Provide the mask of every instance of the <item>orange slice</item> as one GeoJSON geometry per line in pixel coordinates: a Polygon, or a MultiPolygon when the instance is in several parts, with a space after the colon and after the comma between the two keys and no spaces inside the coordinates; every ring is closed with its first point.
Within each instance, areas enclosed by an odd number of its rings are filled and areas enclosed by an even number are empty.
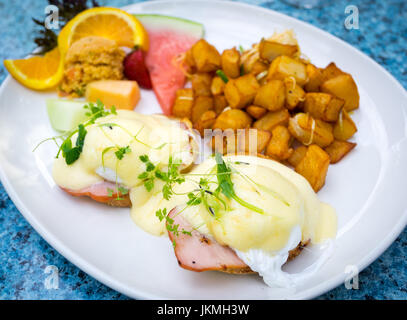
{"type": "Polygon", "coordinates": [[[96,7],[82,12],[73,18],[61,31],[58,37],[58,43],[61,53],[65,54],[72,43],[82,38],[90,36],[98,36],[114,40],[120,46],[124,46],[131,47],[138,46],[147,52],[148,48],[148,35],[142,24],[132,15],[122,10],[116,8],[100,7],[96,7]]]}
{"type": "Polygon", "coordinates": [[[60,53],[58,48],[54,48],[43,56],[35,56],[27,59],[9,60],[4,60],[4,65],[12,76],[19,82],[29,88],[38,90],[42,90],[54,87],[61,81],[63,74],[63,66],[62,59],[60,59],[60,53]]]}

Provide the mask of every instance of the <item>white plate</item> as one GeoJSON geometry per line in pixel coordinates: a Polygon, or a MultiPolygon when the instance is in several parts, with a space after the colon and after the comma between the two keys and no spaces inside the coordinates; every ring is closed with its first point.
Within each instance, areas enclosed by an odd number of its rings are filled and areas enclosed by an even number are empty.
{"type": "MultiPolygon", "coordinates": [[[[355,137],[358,147],[338,165],[330,166],[326,184],[318,196],[338,209],[339,229],[334,255],[315,276],[294,291],[269,289],[257,276],[234,276],[216,272],[196,273],[179,268],[170,243],[166,238],[157,238],[143,232],[131,221],[128,209],[111,208],[86,199],[72,198],[60,190],[53,181],[50,174],[56,147],[51,143],[43,145],[36,153],[30,152],[39,140],[55,135],[46,116],[45,99],[54,96],[55,92],[43,93],[28,90],[9,77],[3,83],[0,93],[0,174],[2,183],[18,208],[34,228],[58,251],[77,266],[108,286],[134,298],[217,299],[313,298],[342,283],[346,276],[347,266],[356,266],[361,270],[381,254],[405,227],[407,219],[405,195],[407,188],[407,115],[407,96],[400,84],[375,62],[344,42],[312,26],[275,12],[239,3],[196,1],[159,2],[155,1],[125,7],[130,12],[160,13],[192,19],[203,23],[206,30],[206,39],[220,50],[241,44],[246,48],[263,37],[272,34],[274,30],[294,29],[299,39],[301,49],[317,66],[324,66],[333,61],[341,68],[352,73],[358,85],[361,99],[360,108],[352,115],[359,129],[355,137]]],[[[138,111],[153,112],[159,110],[153,94],[145,91],[138,111]]],[[[289,264],[289,270],[301,270],[312,257],[312,252],[307,252],[289,264]]]]}

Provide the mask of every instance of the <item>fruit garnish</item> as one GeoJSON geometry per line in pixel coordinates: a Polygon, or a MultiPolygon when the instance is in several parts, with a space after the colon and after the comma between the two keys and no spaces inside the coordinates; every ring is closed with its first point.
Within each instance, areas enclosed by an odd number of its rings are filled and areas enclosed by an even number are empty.
{"type": "Polygon", "coordinates": [[[65,54],[72,43],[82,38],[90,36],[98,36],[114,40],[120,46],[134,47],[137,46],[147,52],[149,45],[147,33],[143,26],[136,17],[122,10],[116,8],[98,7],[83,11],[72,19],[61,31],[58,37],[58,46],[62,54],[65,54]]]}
{"type": "Polygon", "coordinates": [[[19,82],[29,88],[39,90],[49,89],[57,85],[63,77],[63,63],[60,57],[60,53],[58,48],[55,48],[43,56],[36,56],[25,59],[9,60],[4,60],[4,65],[12,76],[19,82]]]}
{"type": "Polygon", "coordinates": [[[87,111],[84,107],[87,103],[83,100],[82,102],[78,101],[63,99],[48,99],[46,102],[47,111],[51,125],[54,129],[58,131],[65,132],[69,131],[77,127],[80,123],[84,122],[90,117],[86,115],[87,111]]]}
{"type": "Polygon", "coordinates": [[[124,67],[124,73],[126,77],[130,80],[135,80],[143,88],[151,90],[152,86],[149,73],[145,64],[144,57],[144,53],[141,49],[137,49],[132,52],[126,56],[123,63],[124,67]]]}

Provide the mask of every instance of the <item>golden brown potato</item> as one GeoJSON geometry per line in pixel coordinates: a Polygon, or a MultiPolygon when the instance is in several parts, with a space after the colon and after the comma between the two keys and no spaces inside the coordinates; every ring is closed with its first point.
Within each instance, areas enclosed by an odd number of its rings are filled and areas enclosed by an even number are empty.
{"type": "Polygon", "coordinates": [[[304,106],[304,111],[310,114],[313,118],[319,119],[330,122],[335,122],[339,119],[339,114],[344,104],[343,100],[335,97],[335,96],[326,93],[316,92],[311,93],[307,93],[305,97],[304,106]]]}
{"type": "Polygon", "coordinates": [[[267,109],[270,111],[278,111],[284,107],[285,97],[285,87],[283,81],[279,80],[271,80],[260,87],[255,96],[253,104],[267,109]]]}
{"type": "Polygon", "coordinates": [[[290,165],[294,167],[296,167],[301,161],[304,158],[307,151],[308,147],[301,145],[294,149],[294,150],[290,156],[287,160],[290,165]]]}
{"type": "Polygon", "coordinates": [[[237,109],[231,109],[224,111],[217,117],[212,129],[222,129],[220,130],[233,129],[233,130],[238,129],[249,128],[251,124],[252,120],[250,116],[245,112],[241,110],[237,109]]]}
{"type": "Polygon", "coordinates": [[[283,80],[288,77],[294,77],[298,85],[301,86],[305,85],[308,79],[305,64],[297,60],[295,60],[287,56],[280,56],[273,60],[270,66],[267,78],[269,80],[274,79],[279,80],[283,80]]]}
{"type": "Polygon", "coordinates": [[[194,94],[195,97],[200,96],[211,96],[211,92],[212,76],[208,73],[196,73],[192,75],[191,79],[192,87],[194,94]]]}
{"type": "Polygon", "coordinates": [[[194,100],[193,96],[193,92],[191,88],[186,88],[182,89],[178,89],[176,93],[176,97],[172,112],[175,117],[182,118],[191,118],[191,114],[193,106],[194,100]]]}
{"type": "Polygon", "coordinates": [[[350,111],[359,108],[359,95],[357,86],[351,75],[347,74],[342,74],[323,82],[320,88],[322,92],[329,93],[345,101],[344,107],[346,111],[350,111]]]}
{"type": "Polygon", "coordinates": [[[335,139],[344,141],[349,139],[357,132],[357,128],[351,117],[349,115],[345,110],[341,110],[343,111],[340,113],[338,121],[334,124],[333,132],[335,139]]]}
{"type": "Polygon", "coordinates": [[[305,177],[313,188],[315,192],[318,192],[322,187],[324,185],[326,176],[330,162],[330,158],[328,154],[322,149],[316,145],[310,145],[304,157],[300,162],[295,168],[295,171],[305,177]]]}
{"type": "Polygon", "coordinates": [[[212,79],[211,87],[211,91],[212,95],[219,95],[223,94],[225,85],[225,83],[220,77],[216,76],[212,79]]]}
{"type": "Polygon", "coordinates": [[[267,109],[258,106],[252,105],[246,108],[246,112],[251,116],[256,119],[259,119],[267,113],[267,109]]]}
{"type": "Polygon", "coordinates": [[[306,69],[306,70],[308,77],[308,81],[305,85],[304,87],[305,91],[310,92],[318,92],[323,81],[323,78],[321,70],[312,64],[307,64],[306,69]]]}
{"type": "Polygon", "coordinates": [[[290,77],[291,78],[285,78],[284,82],[285,86],[285,94],[286,98],[285,103],[285,107],[290,110],[293,110],[300,102],[304,101],[305,97],[305,92],[300,86],[296,84],[296,82],[294,78],[290,77]]]}
{"type": "Polygon", "coordinates": [[[236,78],[240,76],[240,55],[239,51],[235,48],[231,48],[233,49],[228,49],[223,51],[221,58],[221,63],[222,69],[228,78],[236,78]]]}
{"type": "Polygon", "coordinates": [[[261,118],[255,122],[254,121],[253,127],[257,129],[264,130],[271,132],[273,128],[274,128],[279,125],[287,126],[290,118],[290,115],[287,109],[282,109],[282,110],[274,112],[269,112],[261,118]]]}
{"type": "Polygon", "coordinates": [[[210,129],[214,123],[216,119],[216,112],[212,110],[210,110],[205,112],[204,112],[199,119],[192,127],[198,131],[202,137],[204,137],[205,129],[210,129]]]}
{"type": "Polygon", "coordinates": [[[324,82],[339,75],[346,74],[342,70],[338,68],[334,62],[331,62],[330,64],[321,71],[322,75],[322,82],[324,82]]]}
{"type": "Polygon", "coordinates": [[[293,117],[289,119],[289,123],[288,128],[290,133],[299,141],[305,145],[309,145],[313,143],[323,148],[327,146],[333,142],[334,138],[332,131],[332,127],[330,124],[318,119],[315,119],[309,115],[304,113],[298,113],[293,117]]]}
{"type": "Polygon", "coordinates": [[[325,148],[325,150],[328,154],[330,158],[330,163],[333,164],[338,162],[350,152],[356,145],[356,143],[355,143],[344,141],[335,140],[332,144],[325,148]]]}
{"type": "Polygon", "coordinates": [[[266,155],[276,160],[281,161],[289,158],[293,152],[293,150],[290,146],[292,141],[292,138],[287,128],[283,126],[276,126],[272,131],[272,136],[266,150],[266,155]]]}
{"type": "Polygon", "coordinates": [[[262,152],[266,147],[271,137],[271,133],[267,131],[262,130],[250,129],[238,129],[237,132],[230,131],[214,131],[214,136],[211,140],[212,149],[218,152],[225,154],[247,154],[256,155],[262,152]]]}
{"type": "Polygon", "coordinates": [[[249,104],[251,104],[259,88],[259,85],[254,75],[252,74],[248,74],[235,79],[230,79],[225,86],[224,93],[230,107],[239,109],[243,108],[249,104]]]}
{"type": "MultiPolygon", "coordinates": [[[[268,70],[269,66],[269,65],[259,60],[258,60],[253,63],[250,73],[251,73],[257,76],[258,75],[263,72],[265,72],[268,70]]],[[[266,75],[267,74],[265,74],[264,79],[266,75]]]]}
{"type": "Polygon", "coordinates": [[[192,109],[191,119],[194,124],[201,118],[202,114],[206,112],[207,111],[212,110],[214,109],[213,98],[204,96],[199,96],[194,99],[194,103],[192,109]]]}
{"type": "Polygon", "coordinates": [[[190,50],[192,55],[193,64],[196,68],[198,72],[211,72],[220,69],[221,65],[221,57],[219,53],[215,47],[211,45],[204,39],[201,39],[195,43],[190,50]]]}
{"type": "Polygon", "coordinates": [[[228,105],[228,103],[224,95],[215,95],[214,97],[213,95],[214,105],[214,109],[217,114],[220,114],[228,105]]]}
{"type": "Polygon", "coordinates": [[[298,52],[298,47],[297,45],[293,45],[281,44],[281,43],[269,40],[262,39],[260,43],[259,44],[259,50],[260,58],[267,61],[271,62],[276,58],[279,56],[286,56],[291,57],[296,53],[298,52]]]}

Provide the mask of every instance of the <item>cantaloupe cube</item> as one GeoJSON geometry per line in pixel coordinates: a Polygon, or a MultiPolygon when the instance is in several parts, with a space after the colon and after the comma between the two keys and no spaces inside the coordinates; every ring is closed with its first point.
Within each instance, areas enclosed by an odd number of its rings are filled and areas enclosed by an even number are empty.
{"type": "Polygon", "coordinates": [[[118,109],[122,109],[133,110],[136,106],[140,98],[140,92],[139,87],[136,81],[120,80],[102,80],[100,81],[96,81],[88,84],[86,91],[86,99],[91,102],[95,102],[99,99],[107,108],[114,106],[118,109]]]}

